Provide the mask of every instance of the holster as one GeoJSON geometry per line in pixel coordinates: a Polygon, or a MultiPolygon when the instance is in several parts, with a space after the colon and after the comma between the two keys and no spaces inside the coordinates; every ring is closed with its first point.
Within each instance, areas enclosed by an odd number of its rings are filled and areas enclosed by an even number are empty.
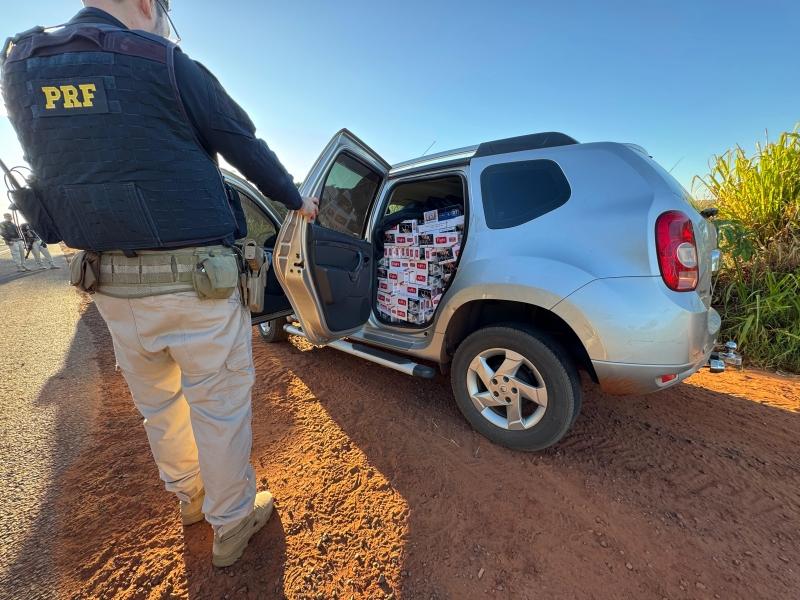
{"type": "Polygon", "coordinates": [[[250,238],[241,242],[242,254],[242,270],[239,280],[239,286],[243,304],[252,312],[262,312],[264,308],[265,292],[268,271],[271,265],[271,255],[269,255],[250,238]]]}
{"type": "Polygon", "coordinates": [[[94,294],[97,290],[100,279],[100,272],[101,262],[99,253],[92,251],[81,251],[70,261],[70,284],[90,294],[94,294]]]}

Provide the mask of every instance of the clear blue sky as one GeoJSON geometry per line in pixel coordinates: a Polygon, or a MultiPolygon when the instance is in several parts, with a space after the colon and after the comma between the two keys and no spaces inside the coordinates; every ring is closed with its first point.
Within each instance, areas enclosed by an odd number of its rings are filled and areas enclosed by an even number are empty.
{"type": "MultiPolygon", "coordinates": [[[[341,127],[349,127],[392,163],[420,155],[436,139],[432,152],[503,137],[548,130],[560,130],[584,141],[614,140],[641,144],[688,188],[693,175],[705,172],[709,157],[739,143],[749,149],[769,131],[772,136],[800,122],[800,44],[797,37],[800,3],[796,0],[592,0],[549,2],[534,0],[367,1],[329,0],[255,1],[173,0],[173,15],[187,53],[210,68],[250,114],[263,136],[295,177],[301,180],[330,136],[341,127]]],[[[2,13],[3,36],[40,24],[65,22],[81,5],[78,0],[37,0],[33,2],[4,2],[2,13]]],[[[8,120],[0,116],[0,155],[8,162],[19,163],[21,154],[8,120]]]]}

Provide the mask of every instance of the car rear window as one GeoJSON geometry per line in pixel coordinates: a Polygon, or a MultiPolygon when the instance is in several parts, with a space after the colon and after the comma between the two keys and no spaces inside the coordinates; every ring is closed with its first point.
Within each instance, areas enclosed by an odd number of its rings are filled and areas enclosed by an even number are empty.
{"type": "Polygon", "coordinates": [[[481,175],[481,185],[484,210],[487,226],[491,229],[503,229],[517,226],[539,217],[565,204],[571,195],[570,186],[561,168],[553,160],[536,160],[498,164],[486,168],[481,175]]]}

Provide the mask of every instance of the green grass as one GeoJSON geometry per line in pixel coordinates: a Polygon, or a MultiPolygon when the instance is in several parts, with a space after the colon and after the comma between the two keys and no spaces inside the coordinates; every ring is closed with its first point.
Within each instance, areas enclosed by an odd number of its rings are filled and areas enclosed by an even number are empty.
{"type": "Polygon", "coordinates": [[[780,135],[776,141],[757,145],[755,153],[749,157],[740,146],[712,159],[709,174],[696,180],[708,191],[709,199],[702,204],[711,203],[719,209],[718,227],[720,235],[720,245],[725,257],[718,278],[714,300],[723,317],[723,339],[736,338],[749,363],[759,366],[800,373],[800,135],[796,129],[780,135]]]}
{"type": "Polygon", "coordinates": [[[800,373],[800,269],[797,273],[778,274],[767,270],[763,272],[754,272],[741,278],[731,277],[729,273],[722,273],[722,284],[717,289],[715,300],[723,319],[722,339],[736,339],[750,364],[796,373],[800,373]]]}

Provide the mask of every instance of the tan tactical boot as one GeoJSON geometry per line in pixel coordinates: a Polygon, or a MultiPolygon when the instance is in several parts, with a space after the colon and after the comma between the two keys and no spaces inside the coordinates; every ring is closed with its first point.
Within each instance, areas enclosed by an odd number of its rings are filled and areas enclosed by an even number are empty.
{"type": "Polygon", "coordinates": [[[216,567],[226,567],[235,563],[242,555],[251,537],[265,525],[273,511],[273,496],[268,490],[256,494],[254,510],[249,516],[245,518],[232,530],[221,535],[215,534],[213,543],[212,556],[212,564],[216,567]]]}
{"type": "Polygon", "coordinates": [[[180,507],[182,523],[185,527],[201,521],[205,518],[202,509],[205,496],[204,491],[202,491],[189,502],[180,501],[180,507]]]}

